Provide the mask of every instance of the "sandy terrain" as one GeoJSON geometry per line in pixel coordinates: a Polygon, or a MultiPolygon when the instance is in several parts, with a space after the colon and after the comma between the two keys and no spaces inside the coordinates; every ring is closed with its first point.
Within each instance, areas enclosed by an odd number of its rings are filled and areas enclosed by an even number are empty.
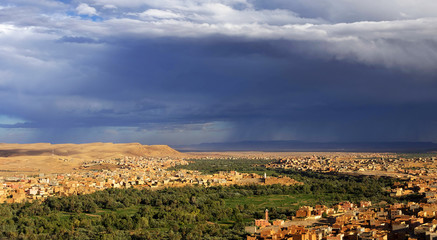
{"type": "Polygon", "coordinates": [[[120,158],[126,156],[161,157],[184,157],[186,154],[181,153],[165,145],[142,145],[138,143],[119,144],[107,143],[71,144],[59,144],[37,143],[35,144],[0,144],[0,176],[19,174],[57,173],[65,173],[73,171],[74,168],[78,168],[83,162],[88,161],[102,159],[120,158]]]}
{"type": "MultiPolygon", "coordinates": [[[[251,158],[256,157],[269,158],[274,158],[290,156],[309,155],[309,153],[271,152],[199,152],[181,153],[173,149],[166,145],[142,145],[138,143],[115,144],[111,143],[102,143],[79,144],[54,144],[46,143],[24,144],[10,144],[0,143],[0,176],[8,176],[20,174],[32,175],[40,173],[67,173],[79,168],[84,162],[101,159],[107,159],[122,158],[128,156],[189,158],[210,157],[244,157],[251,158]]],[[[111,169],[114,166],[105,166],[105,168],[111,169]]]]}

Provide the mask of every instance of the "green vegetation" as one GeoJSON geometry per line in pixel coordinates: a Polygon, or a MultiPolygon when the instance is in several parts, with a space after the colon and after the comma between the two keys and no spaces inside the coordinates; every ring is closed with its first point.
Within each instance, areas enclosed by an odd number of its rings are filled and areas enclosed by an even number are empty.
{"type": "Polygon", "coordinates": [[[212,174],[217,173],[221,171],[236,171],[246,173],[263,173],[265,172],[270,175],[275,174],[275,171],[267,170],[267,173],[265,167],[259,166],[272,162],[272,160],[260,159],[191,159],[189,165],[180,165],[172,168],[169,170],[177,170],[181,169],[192,170],[197,170],[205,174],[212,174]]]}
{"type": "Polygon", "coordinates": [[[287,176],[305,184],[298,192],[293,192],[291,196],[279,196],[275,194],[266,195],[262,197],[247,198],[243,197],[239,197],[234,200],[226,200],[227,205],[234,206],[233,203],[250,204],[257,206],[257,211],[266,207],[261,207],[260,204],[269,202],[269,207],[276,207],[286,209],[291,211],[296,210],[298,206],[320,204],[330,205],[342,201],[350,201],[357,202],[361,200],[370,200],[376,203],[383,201],[390,203],[395,200],[390,198],[386,190],[392,186],[394,181],[392,178],[367,176],[356,176],[336,174],[325,174],[307,171],[303,172],[290,169],[267,169],[260,165],[275,161],[262,159],[257,160],[243,159],[194,159],[190,165],[182,166],[177,166],[175,170],[179,169],[196,170],[209,174],[216,173],[220,171],[234,171],[263,174],[265,172],[270,176],[287,176]],[[297,203],[299,204],[287,208],[282,202],[290,200],[290,204],[297,203]]]}
{"type": "Polygon", "coordinates": [[[275,160],[255,159],[257,160],[245,159],[193,159],[191,164],[187,165],[178,166],[172,169],[176,170],[180,169],[197,170],[203,173],[208,174],[216,173],[220,171],[234,171],[263,174],[265,172],[270,176],[287,176],[296,180],[304,183],[304,193],[317,195],[321,203],[328,203],[332,201],[339,201],[343,200],[356,201],[367,199],[374,201],[393,201],[387,195],[384,190],[393,184],[393,179],[384,177],[377,178],[370,176],[356,176],[336,174],[325,174],[307,171],[303,172],[290,169],[267,169],[261,165],[269,163],[275,160]]]}
{"type": "Polygon", "coordinates": [[[252,208],[258,211],[262,211],[267,208],[270,209],[275,208],[284,211],[288,211],[293,212],[297,210],[300,206],[305,205],[314,205],[318,203],[316,195],[310,194],[294,194],[292,195],[268,195],[254,196],[238,197],[227,199],[225,199],[225,204],[229,207],[234,208],[240,205],[246,205],[248,206],[253,205],[252,208]]]}
{"type": "MultiPolygon", "coordinates": [[[[262,218],[264,209],[268,208],[272,219],[279,218],[284,219],[293,215],[299,206],[321,204],[329,205],[346,200],[356,202],[366,199],[376,202],[382,201],[393,202],[384,189],[392,184],[392,180],[384,178],[341,176],[288,170],[274,170],[274,174],[289,176],[306,184],[293,186],[271,185],[267,186],[257,185],[218,187],[207,188],[198,186],[178,188],[170,188],[156,191],[131,189],[109,189],[86,195],[57,198],[50,198],[44,202],[0,205],[0,238],[13,239],[185,239],[244,239],[243,227],[255,218],[262,218]]],[[[236,164],[215,165],[211,171],[232,170],[243,171],[262,170],[262,167],[250,165],[249,160],[242,160],[239,165],[237,160],[230,160],[236,164]]],[[[203,163],[195,164],[183,167],[205,171],[208,167],[203,163]]]]}

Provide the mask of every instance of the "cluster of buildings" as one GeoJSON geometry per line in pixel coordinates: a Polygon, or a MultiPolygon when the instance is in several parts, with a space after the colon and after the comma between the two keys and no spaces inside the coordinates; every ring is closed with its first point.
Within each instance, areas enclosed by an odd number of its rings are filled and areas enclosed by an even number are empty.
{"type": "Polygon", "coordinates": [[[278,220],[271,221],[267,218],[255,220],[255,226],[247,228],[247,240],[264,239],[312,240],[375,240],[401,239],[410,240],[437,239],[437,162],[435,157],[429,157],[409,159],[388,154],[371,153],[345,156],[328,155],[318,156],[306,156],[283,158],[273,163],[264,165],[268,168],[275,168],[292,169],[300,171],[325,172],[333,172],[347,174],[390,176],[403,179],[403,181],[394,183],[390,190],[390,196],[397,197],[414,196],[417,202],[399,203],[386,206],[372,207],[370,202],[362,201],[357,205],[347,202],[342,202],[330,208],[322,205],[310,206],[302,206],[288,221],[278,220]]]}
{"type": "Polygon", "coordinates": [[[437,179],[433,178],[414,178],[407,181],[399,182],[395,182],[391,190],[390,195],[393,197],[398,197],[405,196],[413,194],[417,196],[423,196],[422,201],[428,203],[437,203],[437,179]]]}
{"type": "Polygon", "coordinates": [[[184,160],[179,159],[173,160],[166,158],[125,157],[120,159],[98,160],[91,162],[85,162],[80,169],[71,173],[63,174],[41,174],[32,176],[20,175],[12,177],[0,177],[0,202],[14,203],[37,200],[43,200],[50,196],[67,196],[77,194],[87,194],[108,188],[119,188],[157,186],[170,180],[172,176],[163,169],[173,166],[188,163],[184,160]],[[104,169],[94,168],[93,167],[105,165],[106,167],[110,164],[113,168],[104,169]]]}
{"type": "MultiPolygon", "coordinates": [[[[247,228],[247,240],[264,239],[311,240],[394,240],[414,240],[437,239],[437,175],[432,174],[433,168],[425,169],[425,174],[417,175],[409,173],[407,180],[395,182],[390,190],[391,197],[400,197],[413,196],[416,202],[400,203],[389,205],[372,206],[371,202],[363,201],[356,205],[349,202],[342,202],[330,207],[322,205],[300,207],[296,212],[295,216],[290,216],[288,221],[278,220],[271,221],[267,218],[255,220],[255,226],[247,228]]],[[[384,163],[375,161],[385,167],[397,164],[394,168],[400,171],[410,170],[407,163],[402,160],[391,160],[384,163]]],[[[307,165],[306,169],[313,171],[321,171],[326,167],[332,168],[337,165],[329,163],[336,162],[329,159],[316,159],[316,162],[324,161],[328,166],[318,168],[307,165]]],[[[290,159],[283,159],[269,167],[292,167],[294,161],[290,159]]],[[[376,162],[370,158],[366,161],[348,161],[352,164],[344,166],[348,168],[364,167],[355,164],[367,164],[376,162]]],[[[434,164],[435,158],[421,159],[417,162],[412,161],[413,164],[425,166],[434,164]]],[[[412,171],[422,171],[420,167],[413,167],[412,171]]],[[[308,158],[307,164],[315,160],[308,158]]],[[[344,163],[343,159],[338,161],[344,163]]]]}
{"type": "Polygon", "coordinates": [[[437,157],[432,157],[404,158],[396,155],[380,153],[361,154],[341,155],[325,155],[315,156],[317,155],[296,157],[283,158],[274,163],[266,164],[265,167],[270,168],[294,169],[300,171],[327,172],[362,174],[409,178],[413,177],[434,176],[437,174],[437,157]]]}
{"type": "Polygon", "coordinates": [[[292,218],[292,220],[274,220],[270,221],[268,218],[268,210],[266,210],[265,218],[255,220],[255,226],[246,227],[247,234],[247,240],[260,240],[275,239],[298,240],[387,240],[392,239],[407,240],[437,239],[437,220],[433,214],[428,215],[423,213],[437,212],[437,204],[433,204],[417,203],[411,202],[404,204],[399,203],[382,207],[372,207],[370,202],[362,201],[358,205],[348,202],[342,202],[330,208],[322,205],[317,205],[313,207],[307,206],[301,207],[292,218]],[[311,225],[305,225],[308,220],[317,220],[311,222],[311,225]]]}
{"type": "Polygon", "coordinates": [[[97,160],[83,163],[80,170],[66,174],[40,174],[36,176],[30,176],[0,177],[0,203],[14,203],[37,200],[43,200],[48,197],[53,196],[64,196],[93,193],[93,192],[109,188],[131,188],[129,187],[157,189],[168,187],[182,187],[188,185],[201,185],[205,186],[243,184],[282,184],[286,185],[303,184],[287,177],[268,177],[255,174],[241,173],[234,171],[224,172],[220,172],[216,174],[205,175],[197,171],[187,171],[185,170],[173,171],[166,170],[170,167],[178,165],[185,165],[189,163],[182,159],[158,158],[130,157],[105,160],[97,160]]]}

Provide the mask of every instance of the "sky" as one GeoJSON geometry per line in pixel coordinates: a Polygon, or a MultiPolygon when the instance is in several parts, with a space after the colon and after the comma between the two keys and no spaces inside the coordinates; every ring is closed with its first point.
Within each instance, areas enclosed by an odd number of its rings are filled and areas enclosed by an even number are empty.
{"type": "Polygon", "coordinates": [[[437,0],[374,0],[362,1],[340,0],[104,0],[1,0],[0,5],[0,142],[19,143],[46,142],[59,143],[112,142],[139,142],[145,144],[193,144],[207,142],[226,142],[250,140],[295,140],[319,142],[437,141],[437,10],[437,0]]]}

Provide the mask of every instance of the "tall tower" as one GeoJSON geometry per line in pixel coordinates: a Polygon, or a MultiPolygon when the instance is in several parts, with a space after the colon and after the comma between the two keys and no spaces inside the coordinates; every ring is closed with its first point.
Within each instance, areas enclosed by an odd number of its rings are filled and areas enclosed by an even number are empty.
{"type": "Polygon", "coordinates": [[[265,220],[268,221],[268,209],[266,209],[265,212],[265,220]]]}

